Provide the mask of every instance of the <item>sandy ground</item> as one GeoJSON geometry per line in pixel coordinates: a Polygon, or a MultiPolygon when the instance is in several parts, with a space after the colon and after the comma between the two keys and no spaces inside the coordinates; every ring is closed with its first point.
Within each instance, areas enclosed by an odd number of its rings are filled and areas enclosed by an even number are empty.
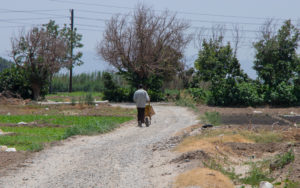
{"type": "Polygon", "coordinates": [[[154,105],[154,109],[156,114],[152,119],[152,125],[148,128],[139,128],[134,121],[130,122],[113,132],[107,134],[95,136],[80,136],[68,139],[59,146],[55,146],[38,153],[32,158],[26,161],[26,166],[15,171],[11,171],[8,175],[0,178],[0,186],[9,188],[18,187],[38,188],[69,187],[109,187],[113,188],[120,187],[133,188],[154,187],[158,188],[163,187],[170,187],[175,174],[172,173],[175,167],[168,163],[170,152],[160,153],[152,151],[152,145],[168,138],[183,128],[193,125],[197,122],[197,116],[192,112],[185,108],[173,106],[154,105]]]}

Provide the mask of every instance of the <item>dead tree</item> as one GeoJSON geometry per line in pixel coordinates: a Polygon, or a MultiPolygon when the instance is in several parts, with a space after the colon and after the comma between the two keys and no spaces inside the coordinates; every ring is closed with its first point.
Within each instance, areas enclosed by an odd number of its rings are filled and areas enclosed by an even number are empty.
{"type": "Polygon", "coordinates": [[[183,67],[181,60],[186,46],[191,39],[190,35],[185,34],[185,31],[189,28],[189,24],[176,18],[176,15],[172,15],[166,11],[158,15],[150,8],[149,8],[142,5],[137,7],[133,15],[122,16],[118,15],[113,17],[110,21],[106,23],[106,30],[105,30],[102,42],[98,44],[98,53],[102,58],[113,66],[121,73],[128,76],[127,77],[133,86],[139,82],[146,80],[151,76],[160,76],[166,78],[171,77],[176,74],[177,70],[183,67]]]}

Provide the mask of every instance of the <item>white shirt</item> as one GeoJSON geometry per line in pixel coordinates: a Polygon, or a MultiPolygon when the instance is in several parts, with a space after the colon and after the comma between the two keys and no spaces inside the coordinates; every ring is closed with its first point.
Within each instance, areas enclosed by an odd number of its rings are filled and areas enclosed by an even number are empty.
{"type": "Polygon", "coordinates": [[[134,94],[134,95],[133,99],[136,104],[137,107],[140,108],[145,108],[147,102],[151,100],[150,99],[147,92],[144,89],[141,89],[137,90],[134,94]]]}

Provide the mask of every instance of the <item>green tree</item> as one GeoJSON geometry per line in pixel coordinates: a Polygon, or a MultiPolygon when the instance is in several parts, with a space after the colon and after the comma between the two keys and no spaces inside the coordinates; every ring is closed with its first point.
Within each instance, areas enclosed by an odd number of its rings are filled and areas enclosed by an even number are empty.
{"type": "Polygon", "coordinates": [[[209,81],[213,84],[216,84],[224,79],[228,78],[232,78],[239,77],[244,79],[248,77],[244,74],[240,67],[238,60],[234,54],[229,42],[223,46],[223,37],[220,37],[216,40],[211,39],[208,41],[205,39],[203,40],[202,47],[199,51],[197,60],[195,62],[195,68],[197,71],[197,76],[201,80],[205,81],[209,81]]]}
{"type": "Polygon", "coordinates": [[[67,70],[68,68],[70,73],[69,76],[69,92],[72,92],[72,77],[73,73],[72,73],[74,66],[79,66],[83,64],[84,62],[81,60],[83,53],[77,50],[75,54],[73,51],[73,49],[83,48],[83,44],[81,43],[82,37],[82,35],[78,33],[77,32],[77,28],[74,28],[73,30],[65,24],[62,30],[60,31],[62,36],[67,40],[68,51],[67,55],[68,63],[66,66],[67,70]]]}
{"type": "Polygon", "coordinates": [[[261,38],[258,42],[254,43],[254,47],[256,51],[254,65],[254,70],[256,70],[258,76],[261,81],[265,84],[269,86],[272,90],[276,87],[283,82],[288,82],[296,76],[297,71],[296,71],[300,64],[300,60],[298,56],[296,51],[298,46],[299,39],[299,30],[292,24],[290,20],[284,22],[282,27],[278,30],[277,34],[273,34],[270,30],[271,24],[267,22],[261,32],[261,38]]]}

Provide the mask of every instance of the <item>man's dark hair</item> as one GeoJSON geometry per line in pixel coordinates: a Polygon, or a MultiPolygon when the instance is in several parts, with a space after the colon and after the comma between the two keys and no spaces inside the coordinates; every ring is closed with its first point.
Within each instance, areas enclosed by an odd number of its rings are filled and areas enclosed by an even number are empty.
{"type": "Polygon", "coordinates": [[[141,84],[139,84],[139,89],[142,89],[143,87],[143,85],[141,84]]]}

